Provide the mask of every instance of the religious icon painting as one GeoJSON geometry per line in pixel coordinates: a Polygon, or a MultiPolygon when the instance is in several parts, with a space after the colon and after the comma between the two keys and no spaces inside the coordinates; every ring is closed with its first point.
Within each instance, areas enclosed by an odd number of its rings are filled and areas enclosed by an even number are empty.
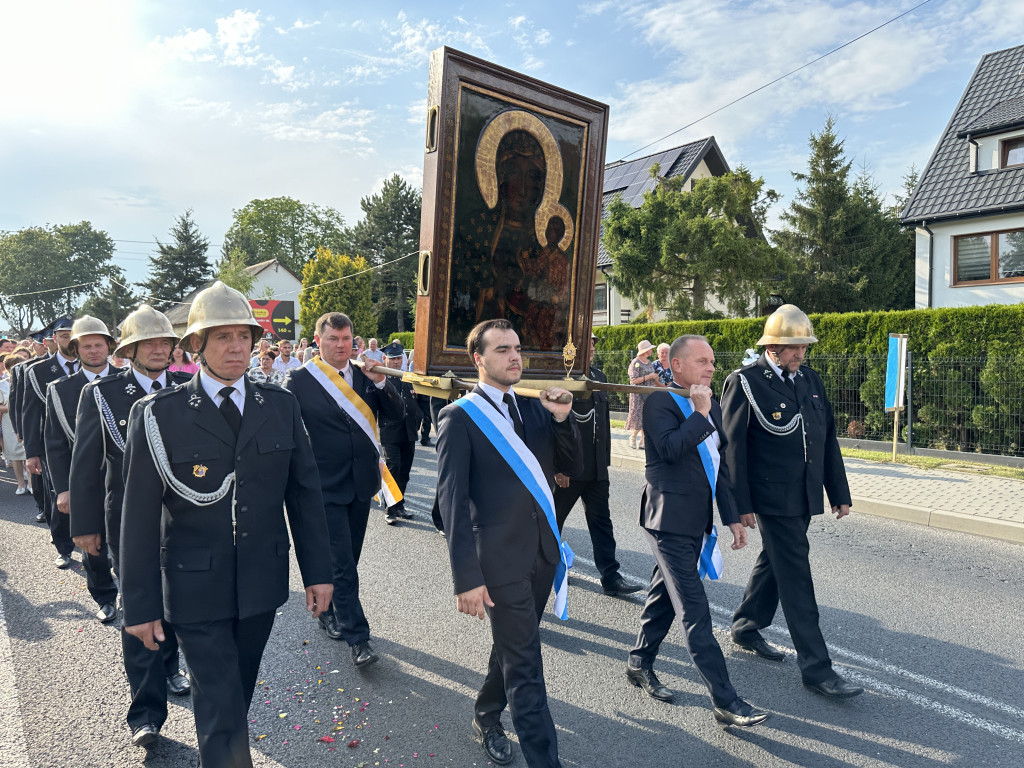
{"type": "MultiPolygon", "coordinates": [[[[428,123],[425,162],[416,348],[427,353],[416,357],[416,370],[422,373],[471,372],[464,341],[471,328],[483,319],[507,318],[520,336],[527,376],[548,377],[565,374],[561,351],[568,341],[580,345],[590,332],[608,110],[605,105],[444,47],[432,53],[428,97],[428,123]]],[[[578,356],[573,367],[576,374],[587,371],[587,355],[578,356]]]]}

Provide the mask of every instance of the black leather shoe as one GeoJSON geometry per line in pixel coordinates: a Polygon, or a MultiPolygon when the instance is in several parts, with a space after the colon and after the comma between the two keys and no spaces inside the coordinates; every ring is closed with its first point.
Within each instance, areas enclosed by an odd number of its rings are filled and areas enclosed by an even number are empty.
{"type": "Polygon", "coordinates": [[[604,594],[611,596],[622,596],[634,593],[644,589],[643,585],[631,584],[625,581],[621,576],[618,576],[610,582],[602,585],[604,594]]]}
{"type": "Polygon", "coordinates": [[[780,651],[774,649],[759,635],[747,640],[741,640],[733,636],[733,640],[734,644],[743,649],[752,652],[761,657],[773,661],[784,661],[786,658],[786,654],[780,651]]]}
{"type": "Polygon", "coordinates": [[[415,518],[415,515],[407,511],[407,509],[403,506],[396,510],[400,517],[405,520],[410,520],[415,518]]]}
{"type": "Polygon", "coordinates": [[[111,603],[106,603],[99,608],[95,615],[96,617],[101,623],[106,624],[111,622],[116,618],[117,614],[115,606],[111,603]]]}
{"type": "Polygon", "coordinates": [[[46,517],[44,512],[39,512],[35,517],[35,521],[39,523],[46,523],[46,517]]]}
{"type": "Polygon", "coordinates": [[[851,698],[859,695],[864,692],[864,688],[859,686],[854,685],[845,680],[838,675],[834,675],[833,677],[816,684],[811,684],[804,682],[805,687],[814,692],[827,697],[834,698],[851,698]]]}
{"type": "Polygon", "coordinates": [[[738,698],[726,707],[713,707],[714,719],[723,726],[752,727],[765,721],[769,716],[768,712],[757,709],[741,698],[738,698]]]}
{"type": "Polygon", "coordinates": [[[385,522],[389,525],[395,525],[399,523],[401,519],[401,517],[396,510],[389,510],[386,514],[385,518],[385,522]]]}
{"type": "Polygon", "coordinates": [[[506,765],[512,762],[511,744],[504,731],[503,726],[499,723],[495,725],[485,728],[474,718],[472,722],[474,732],[476,739],[483,747],[489,759],[499,765],[506,765]]]}
{"type": "Polygon", "coordinates": [[[420,445],[426,447],[430,447],[432,444],[431,440],[428,438],[424,439],[420,439],[420,445]]]}
{"type": "Polygon", "coordinates": [[[318,617],[318,621],[321,628],[329,639],[336,640],[342,640],[342,634],[335,615],[331,613],[324,612],[318,617]]]}
{"type": "Polygon", "coordinates": [[[54,565],[59,569],[65,569],[69,567],[72,563],[72,559],[70,555],[59,555],[54,561],[54,565]]]}
{"type": "Polygon", "coordinates": [[[191,683],[187,676],[179,672],[172,675],[167,678],[167,688],[170,693],[177,696],[182,696],[188,694],[191,690],[191,683]]]}
{"type": "Polygon", "coordinates": [[[157,741],[161,729],[156,725],[152,723],[146,723],[133,730],[131,741],[132,745],[138,747],[148,747],[157,741]]]}
{"type": "Polygon", "coordinates": [[[643,689],[648,695],[657,700],[665,702],[670,702],[674,700],[674,696],[660,681],[652,669],[637,669],[627,666],[626,671],[626,676],[630,683],[635,686],[643,689]]]}
{"type": "Polygon", "coordinates": [[[356,644],[351,647],[351,652],[354,665],[358,669],[364,668],[377,662],[379,658],[370,645],[368,641],[364,641],[356,644]]]}

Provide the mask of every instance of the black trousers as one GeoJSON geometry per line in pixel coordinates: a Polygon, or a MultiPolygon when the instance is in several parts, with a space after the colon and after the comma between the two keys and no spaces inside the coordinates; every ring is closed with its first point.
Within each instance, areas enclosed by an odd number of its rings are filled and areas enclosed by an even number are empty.
{"type": "Polygon", "coordinates": [[[344,639],[350,646],[369,640],[370,634],[369,626],[359,599],[359,581],[357,568],[365,535],[369,514],[370,500],[355,499],[347,505],[325,504],[333,566],[333,591],[332,606],[344,639]]]}
{"type": "Polygon", "coordinates": [[[56,506],[56,494],[54,490],[47,462],[41,459],[42,472],[41,476],[45,508],[50,529],[52,542],[59,554],[70,556],[74,550],[75,546],[70,534],[70,516],[60,513],[56,506]]]}
{"type": "Polygon", "coordinates": [[[610,484],[608,479],[583,481],[571,479],[568,488],[556,487],[553,494],[554,498],[557,524],[560,532],[570,512],[579,498],[583,501],[586,520],[592,543],[595,564],[601,575],[601,581],[606,586],[616,579],[620,577],[619,566],[615,556],[616,547],[609,505],[610,484]]]}
{"type": "Polygon", "coordinates": [[[42,475],[29,474],[29,484],[38,512],[42,513],[46,515],[47,523],[49,520],[49,514],[46,502],[46,493],[43,484],[42,475]]]}
{"type": "Polygon", "coordinates": [[[709,605],[697,569],[703,539],[680,534],[644,529],[650,549],[656,560],[649,593],[641,618],[641,626],[636,645],[629,655],[629,666],[640,669],[651,669],[661,644],[676,616],[681,617],[687,648],[695,666],[709,692],[715,706],[729,706],[738,696],[729,679],[723,654],[713,634],[709,605]]]}
{"type": "MultiPolygon", "coordinates": [[[[401,442],[390,442],[382,444],[386,464],[404,497],[409,480],[415,453],[415,441],[403,441],[401,442]]],[[[401,503],[394,506],[401,506],[401,503]]]]}
{"type": "MultiPolygon", "coordinates": [[[[83,552],[83,566],[86,576],[88,590],[98,606],[115,603],[118,589],[114,580],[105,537],[101,534],[99,555],[93,555],[83,552]]],[[[58,509],[56,514],[66,519],[69,526],[69,515],[62,514],[58,509]]]]}
{"type": "Polygon", "coordinates": [[[526,764],[532,768],[558,768],[557,737],[548,706],[543,671],[539,633],[539,623],[552,588],[555,565],[547,562],[539,550],[529,577],[520,581],[487,589],[495,607],[486,609],[490,619],[493,642],[486,675],[475,704],[475,716],[484,728],[499,723],[503,709],[508,705],[526,764]]]}
{"type": "Polygon", "coordinates": [[[828,652],[819,625],[819,616],[809,562],[809,543],[806,537],[811,515],[793,516],[755,516],[761,532],[762,549],[754,566],[741,603],[733,616],[732,633],[737,640],[754,637],[760,629],[771,625],[780,602],[782,606],[796,651],[803,680],[813,685],[831,678],[834,674],[828,652]]]}
{"type": "Polygon", "coordinates": [[[417,403],[419,406],[421,414],[421,422],[419,426],[420,442],[428,441],[429,437],[433,418],[430,407],[432,398],[426,395],[416,395],[417,403]]]}
{"type": "MultiPolygon", "coordinates": [[[[167,678],[179,672],[178,640],[171,625],[163,621],[165,639],[157,652],[150,651],[139,639],[127,633],[122,625],[120,632],[124,667],[130,688],[131,700],[126,718],[129,727],[133,730],[149,722],[161,727],[167,718],[167,678]]],[[[111,547],[114,570],[119,575],[119,553],[111,547]]]]}
{"type": "Polygon", "coordinates": [[[247,618],[195,623],[180,623],[175,626],[191,675],[193,704],[201,765],[205,768],[252,768],[248,728],[248,712],[258,675],[261,659],[274,622],[275,612],[271,611],[247,618]]]}

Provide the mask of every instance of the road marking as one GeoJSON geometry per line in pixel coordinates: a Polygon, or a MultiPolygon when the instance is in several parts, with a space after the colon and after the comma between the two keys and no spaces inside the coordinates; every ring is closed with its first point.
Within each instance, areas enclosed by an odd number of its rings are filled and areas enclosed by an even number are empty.
{"type": "Polygon", "coordinates": [[[1,593],[0,594],[0,722],[6,734],[4,739],[5,745],[0,752],[0,765],[4,768],[29,768],[29,761],[17,685],[17,680],[13,662],[13,655],[1,593]]]}
{"type": "MultiPolygon", "coordinates": [[[[842,664],[846,676],[878,693],[884,693],[939,713],[963,723],[1024,745],[1024,732],[978,717],[966,711],[920,695],[899,687],[890,685],[863,674],[846,664],[842,664]]],[[[830,653],[856,663],[933,688],[943,693],[959,697],[967,701],[1003,712],[1024,721],[1024,710],[973,692],[940,681],[853,651],[827,643],[830,653]]],[[[781,627],[771,626],[765,629],[791,643],[780,648],[795,653],[789,632],[781,627]]],[[[731,619],[733,611],[708,601],[712,612],[731,619]]],[[[622,571],[621,576],[628,582],[647,586],[650,581],[622,571]]],[[[574,570],[570,575],[600,584],[599,579],[574,570]]],[[[577,554],[575,561],[596,569],[596,565],[593,560],[577,554]]],[[[423,516],[427,522],[432,522],[429,511],[413,506],[413,510],[423,516]]],[[[642,604],[645,598],[642,592],[628,598],[632,602],[642,604]]],[[[715,626],[727,634],[730,630],[730,624],[719,622],[715,626]]]]}

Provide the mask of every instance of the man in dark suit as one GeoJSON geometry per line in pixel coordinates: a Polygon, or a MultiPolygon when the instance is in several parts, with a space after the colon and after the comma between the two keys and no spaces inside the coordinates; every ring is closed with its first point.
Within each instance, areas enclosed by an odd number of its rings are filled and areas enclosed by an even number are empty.
{"type": "MultiPolygon", "coordinates": [[[[121,575],[120,531],[124,493],[123,462],[128,420],[132,406],[145,395],[189,381],[188,374],[166,372],[177,337],[167,317],[143,303],[123,321],[121,340],[113,354],[130,361],[130,367],[106,377],[97,378],[85,385],[77,402],[75,437],[71,458],[67,503],[70,511],[70,531],[75,543],[90,557],[100,557],[109,549],[115,573],[121,575]]],[[[132,697],[126,716],[133,746],[145,747],[154,743],[167,716],[167,692],[183,696],[190,691],[191,684],[179,667],[178,643],[170,627],[166,625],[159,655],[152,653],[121,626],[122,657],[132,697]]]]}
{"type": "MultiPolygon", "coordinates": [[[[75,440],[77,410],[80,394],[87,383],[111,373],[107,359],[116,345],[104,323],[96,318],[84,314],[74,322],[68,349],[70,354],[79,360],[81,368],[74,374],[54,381],[47,387],[46,414],[44,422],[44,440],[47,463],[56,498],[57,513],[66,518],[70,512],[70,497],[69,488],[72,453],[75,440]]],[[[83,563],[89,592],[99,607],[95,617],[102,623],[109,623],[116,618],[117,587],[113,580],[105,539],[96,555],[84,550],[83,563]]],[[[70,518],[65,521],[70,534],[70,518]]]]}
{"type": "Polygon", "coordinates": [[[382,480],[376,423],[381,417],[400,419],[404,417],[404,405],[398,388],[382,374],[373,371],[381,363],[368,358],[362,369],[352,364],[353,334],[351,320],[342,312],[321,315],[316,324],[314,339],[321,356],[288,373],[284,387],[296,395],[309,435],[319,472],[332,552],[334,593],[333,607],[320,614],[319,622],[329,638],[348,642],[355,667],[363,668],[379,660],[370,643],[370,628],[359,599],[358,564],[366,531],[371,499],[381,488],[382,480]]]}
{"type": "Polygon", "coordinates": [[[672,344],[668,355],[674,381],[669,390],[649,395],[643,408],[646,460],[645,483],[641,501],[640,522],[656,561],[637,642],[627,663],[626,678],[658,700],[671,701],[673,697],[654,674],[653,664],[661,644],[677,615],[683,624],[687,649],[712,699],[714,720],[725,726],[753,727],[769,717],[738,696],[730,681],[721,649],[713,635],[710,609],[698,571],[704,534],[712,532],[712,501],[716,501],[722,521],[732,531],[734,550],[746,545],[746,531],[740,521],[731,492],[729,467],[722,457],[726,442],[721,433],[721,410],[713,400],[710,386],[714,372],[714,353],[703,336],[679,336],[672,344]],[[673,389],[688,389],[687,397],[673,389]]]}
{"type": "Polygon", "coordinates": [[[164,635],[164,619],[173,625],[193,677],[193,704],[201,763],[204,768],[251,768],[247,715],[262,656],[277,610],[289,597],[289,528],[305,587],[307,608],[316,614],[329,603],[331,592],[327,534],[317,472],[295,398],[275,384],[251,382],[246,376],[250,351],[261,331],[244,296],[218,281],[194,298],[181,347],[201,359],[202,369],[185,385],[160,391],[136,403],[130,414],[125,454],[125,497],[121,536],[121,570],[126,630],[154,652],[164,635]]]}
{"type": "Polygon", "coordinates": [[[834,672],[821,631],[809,560],[808,528],[811,516],[824,513],[823,485],[827,491],[833,513],[840,519],[850,513],[851,496],[835,431],[834,417],[820,378],[811,368],[801,365],[808,345],[817,341],[809,318],[794,305],[784,305],[768,318],[759,344],[767,347],[759,360],[732,373],[726,381],[722,397],[723,427],[728,439],[727,457],[734,474],[737,506],[745,515],[755,517],[761,531],[762,547],[741,602],[733,618],[732,635],[735,644],[770,660],[783,661],[786,655],[768,645],[758,631],[772,624],[780,600],[796,651],[804,685],[815,692],[833,698],[848,698],[863,693],[863,688],[850,684],[834,672]]]}
{"type": "Polygon", "coordinates": [[[42,480],[44,506],[51,531],[51,540],[58,553],[54,563],[59,570],[71,566],[74,544],[69,533],[67,516],[56,512],[53,485],[45,455],[44,431],[46,395],[47,386],[58,379],[75,373],[78,369],[78,362],[68,349],[71,336],[71,320],[61,320],[54,327],[54,339],[57,345],[57,351],[53,356],[31,366],[26,372],[21,405],[23,437],[27,460],[26,467],[30,475],[38,475],[42,480]]]}
{"type": "MultiPolygon", "coordinates": [[[[50,358],[43,341],[42,332],[30,335],[33,341],[32,350],[32,357],[22,365],[16,367],[11,382],[11,393],[12,423],[18,436],[24,439],[23,410],[28,369],[34,365],[50,358]]],[[[49,524],[50,514],[52,503],[44,489],[42,475],[28,472],[29,485],[37,508],[36,522],[49,524]]]]}
{"type": "MultiPolygon", "coordinates": [[[[501,724],[501,713],[508,704],[526,762],[531,768],[560,766],[555,729],[548,707],[542,667],[539,622],[562,557],[552,501],[550,517],[526,483],[466,409],[456,402],[442,409],[438,423],[438,499],[448,543],[458,610],[480,618],[490,615],[493,643],[486,676],[477,698],[472,726],[489,759],[503,766],[512,761],[511,746],[501,724]]],[[[581,469],[580,437],[575,421],[569,418],[571,399],[561,404],[553,399],[527,400],[515,394],[513,388],[523,375],[519,338],[506,319],[480,322],[467,336],[467,349],[481,380],[468,398],[482,409],[494,409],[502,422],[510,425],[518,439],[510,443],[530,455],[515,454],[517,460],[533,462],[541,476],[537,481],[550,494],[555,471],[574,477],[581,469]]],[[[556,386],[548,391],[552,399],[569,394],[556,386]]]]}
{"type": "MultiPolygon", "coordinates": [[[[622,596],[640,591],[643,586],[626,582],[621,576],[615,554],[616,547],[609,503],[610,487],[608,468],[611,462],[611,437],[608,393],[595,390],[588,399],[574,399],[571,413],[581,432],[583,459],[583,468],[577,477],[572,478],[560,473],[555,474],[556,487],[554,494],[557,521],[560,530],[577,501],[582,499],[588,528],[591,538],[595,564],[600,573],[603,590],[606,595],[622,596]]],[[[605,375],[594,363],[596,337],[592,336],[590,343],[591,363],[589,377],[594,381],[607,382],[605,375]]]]}
{"type": "MultiPolygon", "coordinates": [[[[403,496],[403,500],[387,507],[385,520],[390,525],[395,525],[402,519],[410,519],[414,516],[405,510],[404,496],[409,480],[415,454],[415,445],[421,414],[417,397],[410,383],[395,379],[394,382],[405,404],[405,413],[403,419],[394,419],[382,417],[379,424],[381,444],[386,462],[389,470],[403,496]]],[[[385,345],[382,349],[385,364],[388,368],[400,370],[404,359],[402,343],[395,341],[385,345]]]]}

